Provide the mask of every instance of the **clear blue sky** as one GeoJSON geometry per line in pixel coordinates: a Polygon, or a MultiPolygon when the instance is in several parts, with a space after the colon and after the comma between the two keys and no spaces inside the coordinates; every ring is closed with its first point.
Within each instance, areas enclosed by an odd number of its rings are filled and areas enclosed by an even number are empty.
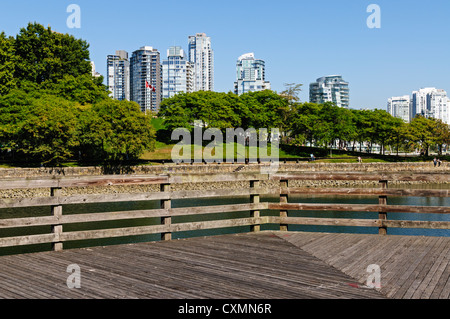
{"type": "Polygon", "coordinates": [[[308,100],[309,83],[324,75],[341,74],[350,84],[350,108],[385,108],[388,97],[408,94],[422,87],[432,86],[450,91],[450,0],[417,1],[413,0],[330,0],[312,1],[298,0],[220,1],[212,0],[132,1],[102,0],[22,0],[12,1],[0,0],[0,29],[13,36],[29,22],[37,22],[63,33],[69,33],[90,43],[91,59],[96,63],[97,71],[106,76],[106,56],[120,49],[131,52],[144,45],[156,47],[165,59],[168,46],[179,45],[187,50],[187,37],[202,31],[211,37],[215,55],[215,91],[227,92],[233,88],[236,60],[243,53],[254,52],[257,57],[266,61],[266,79],[272,83],[272,89],[281,92],[284,83],[304,83],[304,89],[300,96],[303,102],[308,100]],[[81,29],[69,29],[65,23],[69,15],[66,11],[67,6],[73,3],[81,6],[81,29]],[[368,5],[374,3],[381,7],[381,29],[368,29],[366,22],[370,14],[366,12],[368,5]]]}

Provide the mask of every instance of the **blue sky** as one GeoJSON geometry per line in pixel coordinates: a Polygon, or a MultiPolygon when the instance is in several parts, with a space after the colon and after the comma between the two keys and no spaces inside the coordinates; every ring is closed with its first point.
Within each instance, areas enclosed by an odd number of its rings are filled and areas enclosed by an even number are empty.
{"type": "Polygon", "coordinates": [[[298,0],[220,1],[212,0],[132,1],[102,0],[22,0],[12,1],[0,0],[0,31],[5,31],[9,35],[14,35],[29,22],[37,22],[63,33],[69,33],[90,43],[91,59],[95,62],[98,72],[106,75],[106,56],[122,49],[130,53],[142,46],[147,45],[157,48],[165,59],[168,46],[181,45],[186,51],[188,36],[202,31],[211,37],[215,55],[215,91],[227,92],[233,88],[236,60],[243,53],[254,52],[256,57],[266,61],[266,79],[270,81],[274,90],[282,92],[284,83],[302,83],[304,87],[300,97],[302,101],[308,101],[309,83],[324,75],[339,74],[350,83],[350,108],[385,108],[389,96],[406,95],[419,88],[432,86],[450,91],[450,0],[417,1],[413,0],[330,0],[312,1],[298,0]],[[81,29],[70,29],[67,25],[67,6],[72,3],[81,6],[81,29]],[[381,8],[381,29],[368,29],[366,21],[370,14],[365,11],[372,2],[381,8]]]}

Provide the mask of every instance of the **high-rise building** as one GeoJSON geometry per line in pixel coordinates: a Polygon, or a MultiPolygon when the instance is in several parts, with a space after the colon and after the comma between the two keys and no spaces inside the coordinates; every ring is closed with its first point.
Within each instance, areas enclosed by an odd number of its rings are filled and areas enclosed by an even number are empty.
{"type": "Polygon", "coordinates": [[[446,91],[441,89],[437,89],[432,87],[427,87],[429,88],[424,88],[417,91],[413,91],[412,96],[411,107],[411,111],[410,115],[411,121],[417,114],[424,116],[428,118],[434,118],[439,119],[448,124],[450,124],[450,111],[449,113],[450,102],[446,91]]]}
{"type": "Polygon", "coordinates": [[[234,92],[239,95],[248,92],[256,91],[260,91],[271,88],[270,83],[271,82],[265,81],[265,62],[259,59],[255,59],[254,53],[248,53],[243,55],[238,58],[236,66],[237,80],[234,84],[234,92]]]}
{"type": "Polygon", "coordinates": [[[193,91],[214,91],[214,52],[211,45],[211,38],[207,37],[205,33],[198,33],[194,36],[188,36],[189,52],[189,60],[193,68],[193,91]]]}
{"type": "Polygon", "coordinates": [[[349,108],[349,83],[343,80],[342,76],[338,75],[332,75],[319,78],[316,82],[310,84],[310,103],[319,103],[332,102],[340,107],[349,108]]]}
{"type": "Polygon", "coordinates": [[[96,71],[95,63],[92,61],[90,61],[91,67],[91,73],[92,77],[96,77],[97,78],[101,77],[101,74],[96,71]]]}
{"type": "Polygon", "coordinates": [[[107,85],[110,91],[110,95],[113,99],[122,100],[130,100],[130,63],[128,57],[128,53],[122,50],[118,50],[115,55],[107,55],[107,85]]]}
{"type": "Polygon", "coordinates": [[[149,111],[158,112],[161,100],[161,75],[160,54],[158,50],[150,46],[144,46],[138,50],[134,51],[130,60],[130,90],[131,100],[137,102],[140,106],[143,112],[149,111]]]}
{"type": "Polygon", "coordinates": [[[395,117],[396,117],[400,118],[406,122],[410,122],[410,109],[411,99],[409,95],[404,96],[392,97],[388,99],[388,104],[387,109],[388,113],[395,117]]]}
{"type": "Polygon", "coordinates": [[[189,93],[193,91],[192,70],[191,63],[187,59],[183,50],[178,46],[172,46],[167,51],[167,59],[162,61],[162,97],[163,99],[172,97],[181,92],[189,93]]]}

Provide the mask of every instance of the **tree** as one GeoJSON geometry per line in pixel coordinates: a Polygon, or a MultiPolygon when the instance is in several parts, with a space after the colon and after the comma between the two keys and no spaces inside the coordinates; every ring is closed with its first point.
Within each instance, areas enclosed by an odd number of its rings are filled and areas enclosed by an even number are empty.
{"type": "Polygon", "coordinates": [[[285,86],[285,90],[280,93],[281,96],[287,99],[290,105],[294,103],[295,102],[299,102],[300,100],[298,94],[302,91],[301,86],[302,88],[303,84],[289,83],[285,83],[284,86],[285,86]]]}
{"type": "Polygon", "coordinates": [[[16,83],[14,76],[15,66],[14,43],[14,38],[6,36],[3,31],[0,35],[0,96],[8,93],[11,89],[15,87],[16,83]]]}
{"type": "Polygon", "coordinates": [[[411,137],[412,141],[414,141],[422,149],[421,153],[424,153],[425,157],[429,155],[429,148],[434,142],[434,136],[433,132],[434,126],[432,120],[420,115],[417,115],[411,122],[409,126],[409,133],[411,137]]]}
{"type": "Polygon", "coordinates": [[[433,128],[432,130],[434,143],[437,145],[438,153],[440,155],[442,155],[442,149],[444,144],[449,144],[450,142],[450,129],[449,125],[445,123],[442,120],[433,118],[431,119],[433,128]]]}
{"type": "Polygon", "coordinates": [[[31,96],[19,91],[13,91],[11,93],[0,100],[0,127],[2,127],[0,135],[5,142],[5,146],[27,161],[41,163],[45,165],[58,165],[74,156],[74,148],[78,145],[77,134],[76,104],[55,96],[50,95],[36,96],[31,96]]]}
{"type": "Polygon", "coordinates": [[[77,77],[70,75],[65,75],[60,79],[55,82],[45,82],[39,90],[44,93],[56,95],[64,98],[70,101],[77,102],[83,105],[99,103],[98,102],[109,99],[107,88],[106,86],[102,84],[103,78],[93,78],[90,73],[87,75],[81,75],[77,77]]]}
{"type": "Polygon", "coordinates": [[[67,75],[76,77],[91,74],[91,66],[89,60],[89,46],[86,41],[77,39],[70,35],[66,34],[62,34],[52,31],[50,27],[46,28],[39,24],[35,23],[29,23],[27,28],[22,28],[16,38],[14,44],[15,53],[16,57],[15,76],[18,85],[21,87],[28,82],[40,84],[48,81],[55,82],[67,75]]]}
{"type": "Polygon", "coordinates": [[[128,160],[138,160],[145,150],[154,151],[155,143],[155,131],[151,123],[151,117],[141,112],[139,106],[135,102],[111,100],[106,100],[89,107],[85,107],[81,109],[80,120],[80,152],[84,161],[104,161],[108,163],[116,163],[128,160]]]}
{"type": "Polygon", "coordinates": [[[321,107],[317,104],[311,103],[297,103],[293,108],[291,113],[289,117],[288,123],[290,131],[290,136],[293,137],[296,143],[303,144],[308,140],[312,146],[315,139],[317,139],[318,128],[317,125],[321,107]]]}

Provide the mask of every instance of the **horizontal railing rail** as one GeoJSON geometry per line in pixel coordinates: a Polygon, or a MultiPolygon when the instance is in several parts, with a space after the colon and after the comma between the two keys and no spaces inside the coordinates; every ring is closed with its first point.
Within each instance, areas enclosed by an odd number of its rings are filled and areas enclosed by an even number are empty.
{"type": "Polygon", "coordinates": [[[387,234],[387,228],[416,228],[450,230],[450,221],[404,220],[387,219],[387,213],[439,214],[447,216],[450,212],[450,208],[445,206],[388,205],[387,200],[388,196],[443,197],[450,197],[450,189],[388,189],[388,181],[419,182],[450,182],[450,173],[434,172],[408,173],[369,172],[363,173],[331,172],[309,172],[307,173],[280,173],[271,175],[254,173],[210,174],[168,174],[155,176],[125,175],[6,179],[0,180],[0,190],[8,190],[50,188],[50,196],[29,198],[0,198],[0,209],[8,208],[49,207],[49,216],[10,218],[0,218],[0,247],[9,247],[51,243],[54,250],[62,250],[64,242],[155,234],[161,234],[162,240],[171,240],[173,233],[199,230],[245,226],[250,227],[252,231],[260,231],[261,225],[270,224],[279,225],[280,230],[287,231],[290,225],[348,226],[361,227],[375,227],[379,229],[379,234],[387,234]],[[160,208],[139,210],[77,214],[63,214],[64,205],[101,203],[134,202],[139,201],[160,201],[160,208]],[[378,204],[343,204],[289,203],[289,196],[296,194],[327,196],[366,196],[378,198],[378,204]],[[156,185],[154,191],[133,193],[62,195],[65,188],[125,186],[134,185],[156,185]],[[65,225],[84,224],[99,222],[159,218],[157,225],[121,227],[117,228],[71,231],[63,231],[65,225]],[[172,208],[172,200],[189,199],[226,198],[230,197],[245,197],[249,199],[249,203],[172,208]],[[308,181],[378,181],[381,187],[290,187],[291,181],[308,181]],[[300,217],[290,214],[297,211],[338,212],[378,212],[378,219],[300,217]],[[14,236],[1,236],[1,230],[37,227],[38,226],[51,226],[51,233],[14,236]],[[240,182],[239,187],[220,189],[208,189],[206,183],[240,182]],[[185,184],[200,184],[207,189],[197,190],[173,190],[170,185],[185,184]],[[235,216],[211,220],[206,217],[221,213],[236,213],[249,212],[249,217],[235,216]],[[190,216],[203,216],[201,221],[174,223],[171,217],[190,216]],[[275,196],[280,198],[277,202],[262,202],[261,196],[275,196]],[[262,212],[273,212],[263,217],[262,212]],[[248,187],[240,187],[247,182],[248,187]],[[274,211],[280,212],[273,216],[274,211]]]}

